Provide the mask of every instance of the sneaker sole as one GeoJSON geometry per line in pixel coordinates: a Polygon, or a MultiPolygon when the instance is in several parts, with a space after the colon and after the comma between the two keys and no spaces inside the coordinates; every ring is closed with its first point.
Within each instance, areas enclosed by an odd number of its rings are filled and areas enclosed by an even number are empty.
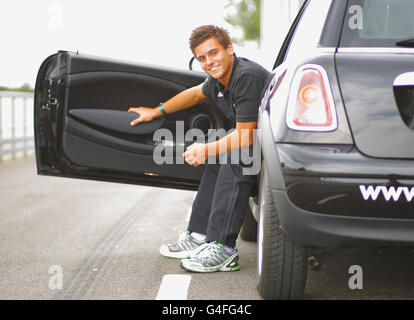
{"type": "Polygon", "coordinates": [[[217,272],[217,271],[221,272],[225,272],[238,271],[240,268],[240,264],[238,263],[233,266],[228,266],[238,255],[237,253],[233,255],[222,264],[220,266],[212,267],[205,267],[193,265],[186,265],[185,261],[181,261],[180,265],[184,270],[201,273],[206,273],[217,272]]]}

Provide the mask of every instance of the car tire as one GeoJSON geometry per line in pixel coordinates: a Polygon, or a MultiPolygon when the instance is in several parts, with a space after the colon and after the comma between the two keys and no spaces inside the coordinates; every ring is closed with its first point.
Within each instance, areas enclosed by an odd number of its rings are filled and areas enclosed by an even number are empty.
{"type": "Polygon", "coordinates": [[[307,267],[308,251],[305,246],[297,242],[290,241],[281,227],[278,213],[272,195],[268,177],[266,171],[265,166],[262,167],[259,196],[260,217],[258,231],[258,266],[257,271],[258,291],[264,299],[276,299],[280,300],[295,299],[302,299],[304,294],[307,275],[307,267]]]}
{"type": "Polygon", "coordinates": [[[242,227],[240,234],[241,239],[245,240],[246,241],[253,242],[257,241],[257,223],[250,208],[250,206],[248,206],[245,215],[242,227]]]}

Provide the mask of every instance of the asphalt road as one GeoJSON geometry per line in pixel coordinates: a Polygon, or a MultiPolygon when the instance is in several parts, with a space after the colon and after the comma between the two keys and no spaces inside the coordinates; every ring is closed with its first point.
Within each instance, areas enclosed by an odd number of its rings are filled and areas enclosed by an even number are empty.
{"type": "MultiPolygon", "coordinates": [[[[256,244],[238,240],[241,262],[241,271],[230,273],[192,274],[181,269],[177,260],[163,258],[158,251],[162,243],[177,240],[179,230],[185,230],[187,213],[194,196],[194,192],[52,177],[37,176],[33,158],[0,163],[0,299],[144,299],[149,300],[174,296],[190,299],[211,300],[231,299],[252,300],[261,299],[256,290],[256,244]]],[[[386,249],[373,249],[328,261],[319,271],[310,270],[304,299],[412,299],[414,295],[414,248],[390,248],[386,249]],[[361,265],[363,289],[350,290],[348,283],[351,276],[348,269],[353,265],[361,265]]]]}

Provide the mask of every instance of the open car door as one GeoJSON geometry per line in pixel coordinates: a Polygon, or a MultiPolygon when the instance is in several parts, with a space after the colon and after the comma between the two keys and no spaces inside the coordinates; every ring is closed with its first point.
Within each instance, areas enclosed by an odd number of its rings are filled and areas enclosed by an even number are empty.
{"type": "Polygon", "coordinates": [[[185,89],[202,83],[207,75],[201,72],[182,70],[110,59],[63,51],[59,52],[45,59],[40,68],[36,79],[34,106],[35,149],[38,174],[87,179],[194,190],[198,187],[204,166],[192,167],[185,163],[181,154],[193,141],[184,138],[189,129],[200,129],[207,138],[209,129],[228,128],[229,124],[212,101],[205,100],[201,104],[156,120],[131,127],[129,123],[139,115],[126,111],[131,107],[143,106],[155,107],[185,89]],[[169,133],[159,135],[155,132],[169,133]],[[165,157],[166,161],[159,161],[165,157]]]}

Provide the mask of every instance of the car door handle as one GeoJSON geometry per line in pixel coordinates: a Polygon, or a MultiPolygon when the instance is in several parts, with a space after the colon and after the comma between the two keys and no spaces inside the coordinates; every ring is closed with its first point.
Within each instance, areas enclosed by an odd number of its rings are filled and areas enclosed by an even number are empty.
{"type": "Polygon", "coordinates": [[[414,86],[414,70],[413,72],[409,72],[405,73],[399,75],[395,78],[393,86],[414,86]]]}

